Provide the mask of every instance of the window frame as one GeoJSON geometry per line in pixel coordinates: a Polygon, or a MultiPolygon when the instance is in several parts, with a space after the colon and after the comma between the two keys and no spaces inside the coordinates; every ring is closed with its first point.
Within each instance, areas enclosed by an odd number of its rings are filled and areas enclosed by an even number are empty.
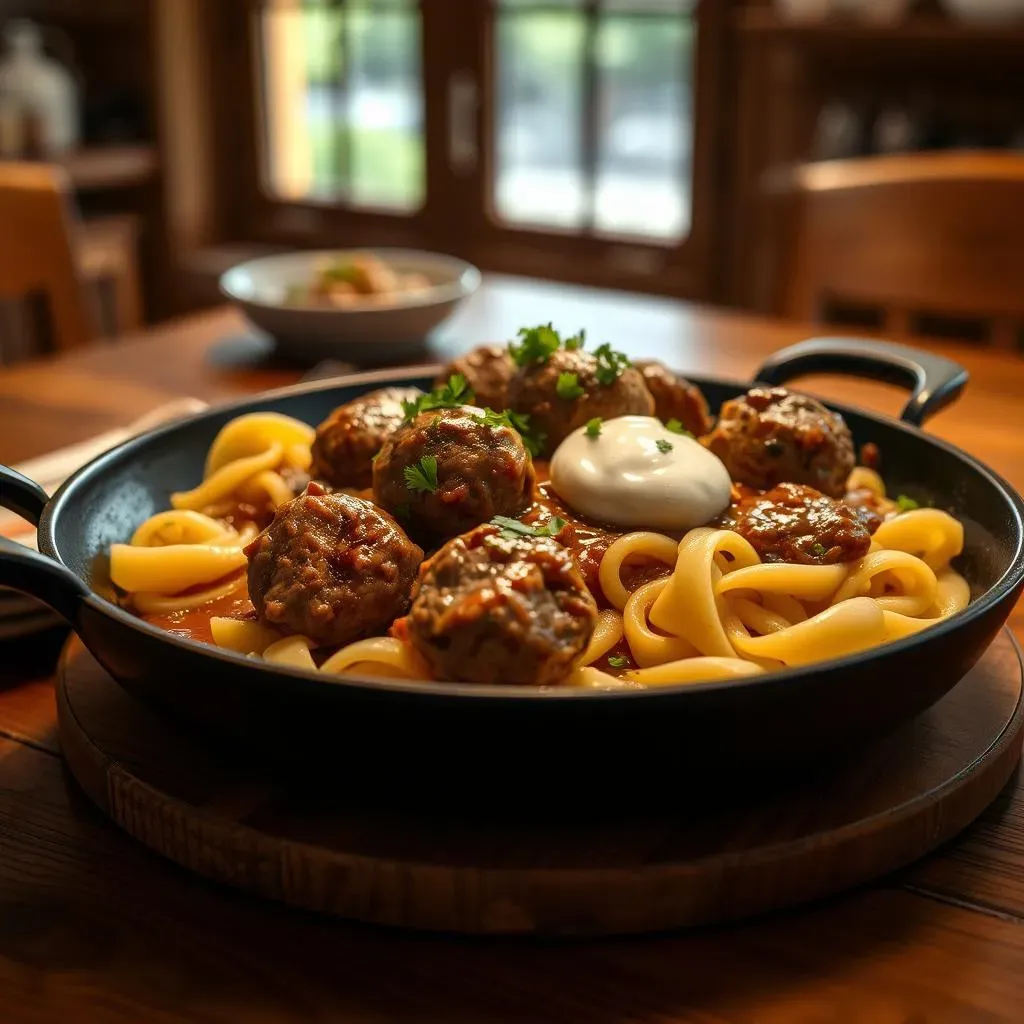
{"type": "Polygon", "coordinates": [[[233,237],[262,243],[310,248],[368,245],[417,247],[448,252],[477,264],[480,269],[706,300],[713,298],[724,247],[713,245],[716,229],[724,237],[720,166],[727,125],[724,82],[728,2],[699,0],[695,7],[696,41],[693,66],[694,111],[690,230],[678,244],[499,223],[488,214],[494,155],[493,76],[495,65],[494,9],[488,0],[421,0],[424,102],[425,190],[423,206],[410,212],[357,208],[324,199],[287,199],[271,195],[264,189],[264,123],[258,14],[263,0],[220,0],[216,5],[218,59],[221,189],[226,224],[233,237]],[[477,81],[478,99],[475,121],[478,156],[474,169],[458,174],[449,165],[449,80],[457,71],[467,72],[477,81]],[[250,83],[250,89],[238,89],[239,80],[250,83]]]}

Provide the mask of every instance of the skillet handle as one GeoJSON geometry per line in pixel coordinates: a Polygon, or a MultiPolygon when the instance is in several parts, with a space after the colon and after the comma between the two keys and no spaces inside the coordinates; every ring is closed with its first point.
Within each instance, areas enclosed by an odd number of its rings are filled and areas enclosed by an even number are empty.
{"type": "Polygon", "coordinates": [[[919,427],[933,415],[959,398],[969,379],[967,370],[951,360],[938,355],[895,343],[843,337],[826,337],[806,340],[778,351],[763,364],[755,378],[758,382],[779,385],[802,375],[828,373],[858,376],[911,388],[912,396],[901,412],[901,420],[919,427]]]}
{"type": "MultiPolygon", "coordinates": [[[[62,564],[14,541],[0,536],[0,585],[18,590],[35,598],[52,608],[73,626],[77,624],[82,602],[90,593],[86,584],[62,564]]],[[[0,505],[37,526],[49,499],[44,489],[36,483],[13,469],[0,465],[0,505]]]]}

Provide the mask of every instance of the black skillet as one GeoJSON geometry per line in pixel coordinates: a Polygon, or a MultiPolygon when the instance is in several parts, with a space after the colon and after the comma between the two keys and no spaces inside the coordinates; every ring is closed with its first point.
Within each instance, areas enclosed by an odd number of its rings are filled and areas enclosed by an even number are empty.
{"type": "MultiPolygon", "coordinates": [[[[968,610],[923,633],[862,654],[754,679],[624,692],[531,691],[527,689],[327,677],[265,667],[259,662],[173,636],[141,621],[101,596],[104,556],[112,543],[126,540],[143,518],[168,507],[169,492],[191,488],[200,477],[213,435],[230,419],[246,411],[275,410],[316,425],[337,405],[384,383],[427,386],[426,378],[376,374],[285,389],[199,415],[126,442],[78,471],[53,498],[13,470],[0,468],[0,503],[38,525],[40,554],[0,541],[0,583],[39,597],[67,620],[93,654],[129,692],[187,721],[194,730],[240,741],[283,763],[322,768],[349,784],[414,779],[441,788],[509,779],[531,785],[561,780],[576,788],[590,781],[616,779],[628,787],[658,778],[679,779],[694,769],[698,783],[737,769],[819,757],[865,743],[925,709],[947,692],[974,664],[1007,618],[1024,582],[1021,498],[1005,481],[953,445],[927,436],[918,429],[929,416],[959,396],[967,381],[966,371],[944,358],[891,344],[823,338],[782,350],[759,370],[757,380],[779,384],[805,373],[845,373],[902,384],[914,391],[899,421],[839,406],[858,443],[878,444],[889,489],[948,510],[965,523],[966,545],[959,567],[971,583],[974,599],[968,610]]],[[[747,385],[694,377],[713,409],[747,385]]]]}

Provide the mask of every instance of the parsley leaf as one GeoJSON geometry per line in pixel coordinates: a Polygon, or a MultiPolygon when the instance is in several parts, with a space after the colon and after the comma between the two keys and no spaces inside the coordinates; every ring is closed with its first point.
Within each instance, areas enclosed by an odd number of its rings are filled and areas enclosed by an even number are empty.
{"type": "Polygon", "coordinates": [[[561,339],[557,331],[550,323],[532,328],[521,328],[516,336],[522,340],[518,343],[512,341],[509,345],[509,355],[518,366],[525,366],[534,363],[545,363],[560,346],[561,339]]]}
{"type": "Polygon", "coordinates": [[[901,494],[896,498],[896,503],[901,512],[905,512],[919,509],[920,505],[917,501],[905,495],[901,494]]]}
{"type": "Polygon", "coordinates": [[[828,550],[824,545],[819,542],[817,542],[812,545],[811,550],[812,555],[820,558],[825,556],[828,550]]]}
{"type": "Polygon", "coordinates": [[[661,454],[666,454],[671,451],[672,451],[674,446],[669,442],[659,438],[656,442],[656,446],[661,454]]]}
{"type": "Polygon", "coordinates": [[[434,389],[428,394],[422,395],[414,400],[402,400],[402,406],[406,421],[411,421],[420,413],[437,409],[452,408],[472,403],[475,397],[464,375],[460,374],[452,374],[445,385],[434,389]]]}
{"type": "Polygon", "coordinates": [[[624,655],[612,655],[608,657],[608,662],[611,667],[620,668],[630,667],[632,663],[628,657],[624,655]]]}
{"type": "Polygon", "coordinates": [[[628,358],[622,353],[612,350],[610,344],[605,343],[595,349],[594,354],[597,360],[596,376],[600,384],[608,386],[614,383],[624,370],[630,368],[632,364],[628,358]]]}
{"type": "Polygon", "coordinates": [[[489,408],[485,410],[483,421],[485,426],[494,427],[507,427],[517,432],[521,437],[524,446],[532,456],[538,456],[543,449],[546,438],[545,433],[531,431],[529,414],[517,413],[508,409],[499,413],[489,408]]]}
{"type": "Polygon", "coordinates": [[[553,516],[543,525],[532,526],[504,516],[495,516],[490,523],[500,528],[503,537],[510,539],[520,536],[539,538],[557,536],[565,526],[567,522],[559,517],[553,516]]]}
{"type": "Polygon", "coordinates": [[[667,430],[680,435],[694,438],[694,434],[683,426],[680,420],[676,418],[671,418],[664,424],[667,430]]]}
{"type": "Polygon", "coordinates": [[[438,489],[437,460],[434,456],[427,455],[422,457],[419,462],[405,467],[403,471],[407,489],[411,491],[433,493],[438,489]]]}
{"type": "Polygon", "coordinates": [[[586,335],[585,329],[581,329],[578,334],[565,339],[564,344],[564,349],[571,351],[582,349],[584,348],[586,335]]]}
{"type": "Polygon", "coordinates": [[[586,436],[595,440],[601,433],[602,421],[602,417],[595,417],[587,421],[585,429],[586,436]]]}
{"type": "Polygon", "coordinates": [[[559,398],[569,401],[575,400],[584,394],[584,389],[579,383],[577,374],[573,372],[563,372],[559,374],[556,385],[556,392],[559,398]]]}

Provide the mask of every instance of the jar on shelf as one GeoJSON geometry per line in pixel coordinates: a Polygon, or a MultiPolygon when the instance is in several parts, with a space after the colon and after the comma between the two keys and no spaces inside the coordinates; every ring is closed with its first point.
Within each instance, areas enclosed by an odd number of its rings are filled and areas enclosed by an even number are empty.
{"type": "Polygon", "coordinates": [[[78,90],[74,77],[68,69],[44,53],[42,31],[38,25],[25,19],[15,19],[6,24],[3,33],[5,52],[0,61],[0,102],[9,120],[18,110],[23,123],[33,127],[25,135],[32,135],[38,152],[29,155],[57,156],[75,147],[79,140],[78,90]]]}

